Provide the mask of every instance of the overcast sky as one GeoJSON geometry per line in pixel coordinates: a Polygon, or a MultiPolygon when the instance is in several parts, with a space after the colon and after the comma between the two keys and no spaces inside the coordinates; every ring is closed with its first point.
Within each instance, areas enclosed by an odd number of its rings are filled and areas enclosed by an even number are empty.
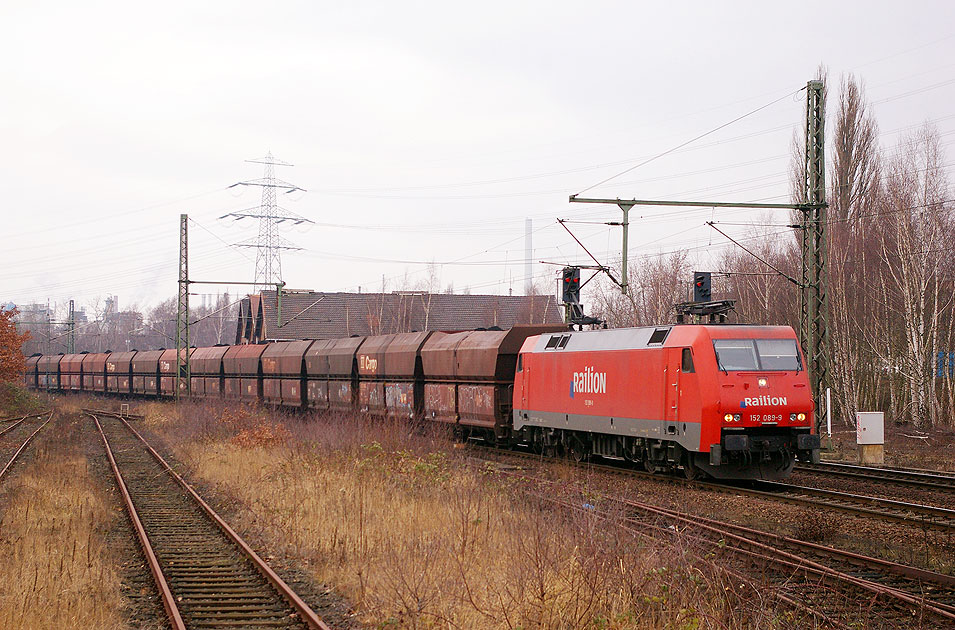
{"type": "MultiPolygon", "coordinates": [[[[179,214],[190,215],[190,276],[197,280],[252,281],[256,251],[229,246],[257,235],[257,223],[217,218],[259,204],[260,189],[228,186],[262,176],[262,165],[244,162],[270,153],[295,165],[276,174],[308,191],[281,196],[282,206],[316,223],[281,233],[303,250],[283,252],[283,278],[289,287],[331,291],[412,289],[427,281],[432,260],[436,286],[480,293],[523,292],[525,218],[533,218],[534,280],[550,288],[559,264],[591,262],[555,219],[584,220],[569,226],[602,262],[611,263],[620,256],[620,229],[600,222],[620,219],[617,207],[569,204],[567,195],[738,201],[787,201],[789,143],[804,114],[805,85],[821,62],[829,67],[831,102],[841,75],[850,71],[863,80],[886,149],[927,120],[935,123],[950,160],[955,123],[955,5],[949,2],[480,2],[165,2],[39,2],[0,4],[0,178],[5,258],[0,268],[0,301],[92,304],[118,294],[120,306],[148,307],[176,293],[179,214]],[[683,149],[595,187],[590,186],[775,100],[774,104],[683,149]]],[[[719,248],[733,247],[704,222],[721,221],[726,232],[743,239],[754,214],[732,210],[643,208],[632,211],[631,261],[687,247],[705,269],[719,248]]],[[[197,294],[226,289],[196,286],[197,294]]]]}

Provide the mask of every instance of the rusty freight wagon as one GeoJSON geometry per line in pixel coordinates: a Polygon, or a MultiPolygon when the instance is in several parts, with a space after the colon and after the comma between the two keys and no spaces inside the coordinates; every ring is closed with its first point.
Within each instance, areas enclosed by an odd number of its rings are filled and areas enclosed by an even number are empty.
{"type": "Polygon", "coordinates": [[[424,415],[438,421],[460,424],[466,433],[502,441],[509,439],[511,399],[517,355],[525,339],[530,336],[566,330],[562,325],[544,326],[517,326],[507,331],[470,331],[431,337],[421,350],[424,384],[424,415]]]}
{"type": "Polygon", "coordinates": [[[106,392],[106,363],[110,353],[92,353],[85,356],[83,363],[82,369],[83,377],[82,391],[95,392],[106,392]]]}
{"type": "Polygon", "coordinates": [[[264,403],[294,407],[303,407],[305,391],[305,354],[313,342],[307,340],[271,343],[267,346],[262,354],[262,394],[264,403]]]}
{"type": "Polygon", "coordinates": [[[30,389],[38,389],[38,371],[37,364],[42,355],[39,354],[35,354],[25,359],[24,382],[25,386],[30,389]]]}
{"type": "Polygon", "coordinates": [[[216,345],[218,346],[196,348],[190,357],[191,387],[191,393],[194,397],[211,398],[218,398],[222,397],[224,375],[222,358],[230,347],[226,345],[216,345]]]}
{"type": "Polygon", "coordinates": [[[379,417],[384,417],[386,413],[383,376],[387,349],[395,335],[379,335],[365,338],[356,354],[359,384],[358,389],[358,410],[379,417]]]}
{"type": "Polygon", "coordinates": [[[223,357],[223,367],[225,376],[224,385],[224,395],[225,399],[253,402],[259,400],[262,394],[261,389],[261,357],[266,347],[265,345],[242,345],[229,347],[223,357]]]}
{"type": "MultiPolygon", "coordinates": [[[[179,368],[179,363],[177,360],[177,350],[173,348],[164,350],[159,359],[159,368],[160,378],[159,387],[160,395],[164,397],[176,397],[176,379],[179,368]]],[[[180,394],[186,395],[188,386],[184,379],[181,379],[179,384],[180,394]]],[[[190,358],[194,353],[196,349],[195,347],[189,348],[190,358]]]]}
{"type": "Polygon", "coordinates": [[[450,334],[434,335],[425,343],[420,352],[425,382],[423,390],[423,407],[424,417],[440,422],[456,424],[458,420],[457,409],[457,385],[455,381],[456,366],[455,351],[457,346],[474,331],[466,331],[450,334]]]}
{"type": "Polygon", "coordinates": [[[38,379],[38,388],[42,390],[57,390],[60,388],[59,371],[59,364],[63,356],[61,353],[56,355],[42,355],[37,363],[38,379]]]}
{"type": "Polygon", "coordinates": [[[385,415],[390,418],[419,418],[423,415],[424,401],[424,390],[423,371],[420,351],[429,338],[436,336],[444,336],[444,333],[436,332],[395,333],[385,351],[384,364],[379,369],[379,373],[384,380],[385,415]]]}
{"type": "Polygon", "coordinates": [[[153,350],[138,352],[132,360],[132,387],[134,393],[151,396],[158,396],[159,392],[159,362],[164,350],[153,350]]]}
{"type": "Polygon", "coordinates": [[[67,391],[80,391],[82,388],[82,366],[86,353],[75,354],[65,354],[60,362],[60,385],[62,390],[67,391]]]}
{"type": "Polygon", "coordinates": [[[106,391],[112,393],[129,394],[133,391],[131,390],[132,376],[132,360],[137,351],[129,351],[127,352],[117,352],[111,353],[106,362],[106,391]]]}
{"type": "Polygon", "coordinates": [[[358,372],[356,354],[366,338],[362,337],[352,337],[335,340],[324,349],[324,354],[327,358],[328,364],[328,398],[330,410],[348,413],[353,410],[357,404],[358,372]]]}
{"type": "Polygon", "coordinates": [[[305,393],[307,407],[324,411],[329,410],[329,371],[328,348],[335,343],[334,340],[315,340],[305,353],[304,357],[305,367],[306,388],[305,393]]]}

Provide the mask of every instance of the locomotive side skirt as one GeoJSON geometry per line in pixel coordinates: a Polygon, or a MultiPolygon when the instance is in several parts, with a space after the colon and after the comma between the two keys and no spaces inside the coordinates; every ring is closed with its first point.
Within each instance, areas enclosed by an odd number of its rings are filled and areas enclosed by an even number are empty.
{"type": "Polygon", "coordinates": [[[697,422],[687,422],[675,423],[664,420],[657,420],[617,417],[593,416],[581,414],[514,410],[514,429],[519,430],[531,426],[567,430],[581,431],[597,434],[656,439],[676,442],[688,450],[698,450],[701,438],[701,424],[697,422]]]}

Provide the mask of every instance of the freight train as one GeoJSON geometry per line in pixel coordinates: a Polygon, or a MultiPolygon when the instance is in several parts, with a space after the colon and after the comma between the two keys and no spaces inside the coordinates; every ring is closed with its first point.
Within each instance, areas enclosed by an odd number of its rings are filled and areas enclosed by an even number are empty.
{"type": "MultiPolygon", "coordinates": [[[[812,394],[799,347],[792,328],[773,326],[681,325],[572,332],[561,326],[517,326],[508,331],[419,332],[348,338],[189,348],[190,379],[179,379],[180,395],[203,399],[221,399],[342,413],[361,412],[375,417],[417,419],[452,425],[462,437],[549,454],[566,454],[579,460],[595,457],[624,461],[654,471],[680,471],[691,478],[701,474],[727,479],[788,477],[796,459],[818,462],[820,441],[814,430],[812,394]]],[[[176,349],[35,356],[28,358],[25,384],[33,389],[165,398],[175,397],[179,364],[176,349]]]]}

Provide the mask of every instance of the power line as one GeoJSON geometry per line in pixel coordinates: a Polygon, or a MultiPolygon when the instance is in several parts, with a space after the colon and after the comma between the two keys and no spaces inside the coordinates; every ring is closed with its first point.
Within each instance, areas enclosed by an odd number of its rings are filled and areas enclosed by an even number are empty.
{"type": "Polygon", "coordinates": [[[702,138],[712,134],[722,129],[748,117],[796,94],[806,88],[802,87],[773,101],[757,108],[730,121],[716,127],[670,149],[656,155],[612,176],[598,182],[576,193],[577,196],[647,164],[676,151],[702,138]]]}

